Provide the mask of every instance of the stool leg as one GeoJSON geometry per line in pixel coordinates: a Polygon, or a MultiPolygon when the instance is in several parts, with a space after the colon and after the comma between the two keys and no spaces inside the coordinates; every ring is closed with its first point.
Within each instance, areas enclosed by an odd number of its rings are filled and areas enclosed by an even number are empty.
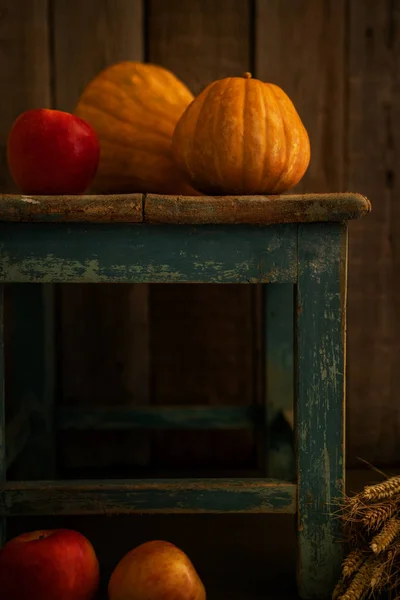
{"type": "Polygon", "coordinates": [[[337,517],[337,501],[344,494],[345,469],[344,440],[345,392],[345,338],[346,316],[347,250],[347,227],[341,224],[326,223],[320,224],[300,225],[298,231],[298,277],[296,314],[297,410],[296,420],[297,438],[298,508],[298,583],[300,596],[305,600],[329,598],[340,573],[342,550],[340,521],[337,517]]]}
{"type": "MultiPolygon", "coordinates": [[[[5,421],[5,368],[4,345],[4,285],[0,284],[0,476],[1,484],[4,484],[6,479],[6,449],[5,444],[6,440],[5,421]]],[[[2,547],[6,540],[6,517],[0,517],[0,547],[2,547]]]]}

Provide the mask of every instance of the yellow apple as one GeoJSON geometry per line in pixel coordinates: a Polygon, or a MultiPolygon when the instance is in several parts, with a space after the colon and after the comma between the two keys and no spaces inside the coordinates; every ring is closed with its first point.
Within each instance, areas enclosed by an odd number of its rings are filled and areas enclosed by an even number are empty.
{"type": "Polygon", "coordinates": [[[153,540],[145,543],[135,548],[125,555],[115,568],[111,576],[108,588],[109,600],[206,600],[206,594],[204,586],[190,559],[184,552],[171,543],[164,541],[153,540]]]}

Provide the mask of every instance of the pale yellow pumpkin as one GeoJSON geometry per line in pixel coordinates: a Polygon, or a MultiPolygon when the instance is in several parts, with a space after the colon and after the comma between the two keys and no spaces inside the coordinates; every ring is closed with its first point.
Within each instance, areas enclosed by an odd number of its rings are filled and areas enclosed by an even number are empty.
{"type": "Polygon", "coordinates": [[[144,192],[166,194],[191,194],[195,193],[173,160],[171,149],[172,136],[177,122],[187,106],[193,99],[193,94],[175,75],[161,66],[130,61],[113,64],[99,73],[89,84],[83,92],[74,111],[76,115],[86,120],[95,130],[98,136],[101,150],[99,167],[92,187],[93,191],[104,193],[125,193],[144,192]]]}
{"type": "Polygon", "coordinates": [[[283,90],[276,85],[251,78],[247,72],[243,77],[231,77],[216,81],[207,86],[187,108],[177,123],[172,142],[173,154],[178,166],[194,187],[207,195],[239,195],[278,194],[287,191],[299,182],[308,168],[310,157],[310,144],[307,132],[292,102],[283,90]]]}

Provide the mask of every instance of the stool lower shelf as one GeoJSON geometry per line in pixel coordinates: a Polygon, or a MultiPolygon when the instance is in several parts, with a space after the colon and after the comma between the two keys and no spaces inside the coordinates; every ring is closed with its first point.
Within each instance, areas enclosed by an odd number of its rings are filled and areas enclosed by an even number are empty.
{"type": "Polygon", "coordinates": [[[163,479],[119,480],[39,481],[7,482],[3,487],[1,493],[1,511],[3,516],[44,515],[89,515],[104,514],[108,515],[146,513],[257,513],[261,514],[276,513],[296,514],[296,485],[290,483],[261,479],[163,479]]]}

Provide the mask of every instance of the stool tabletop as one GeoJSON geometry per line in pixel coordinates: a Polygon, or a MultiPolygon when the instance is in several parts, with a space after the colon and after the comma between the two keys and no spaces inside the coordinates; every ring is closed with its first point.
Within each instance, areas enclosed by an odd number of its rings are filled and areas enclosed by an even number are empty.
{"type": "Polygon", "coordinates": [[[137,223],[187,225],[215,224],[228,225],[262,225],[292,223],[331,222],[342,222],[363,217],[371,211],[371,202],[364,196],[357,193],[333,193],[329,194],[304,194],[259,196],[182,196],[149,194],[79,195],[39,196],[11,194],[0,195],[0,222],[42,222],[137,223]]]}

